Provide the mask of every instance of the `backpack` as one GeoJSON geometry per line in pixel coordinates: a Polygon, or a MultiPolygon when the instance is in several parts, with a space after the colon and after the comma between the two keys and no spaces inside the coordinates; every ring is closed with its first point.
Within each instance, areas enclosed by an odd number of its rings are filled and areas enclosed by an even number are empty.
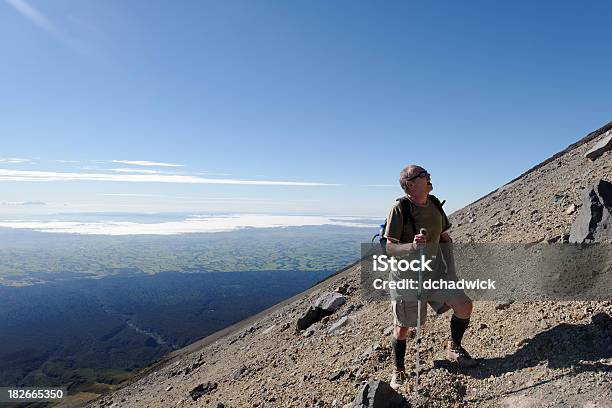
{"type": "MultiPolygon", "coordinates": [[[[411,211],[410,200],[405,196],[396,199],[400,204],[400,210],[405,219],[404,222],[404,228],[409,223],[414,235],[417,235],[415,221],[411,211]]],[[[381,228],[379,232],[372,239],[372,244],[378,236],[383,251],[386,255],[386,244],[387,240],[384,236],[388,220],[385,220],[385,223],[380,226],[381,228]]],[[[433,195],[428,195],[428,197],[440,212],[444,219],[448,223],[448,219],[442,207],[447,200],[441,201],[433,195]]]]}

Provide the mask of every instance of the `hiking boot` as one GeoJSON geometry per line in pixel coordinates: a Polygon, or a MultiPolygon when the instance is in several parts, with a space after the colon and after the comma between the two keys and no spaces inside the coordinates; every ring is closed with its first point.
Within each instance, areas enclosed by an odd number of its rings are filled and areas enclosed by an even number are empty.
{"type": "Polygon", "coordinates": [[[403,386],[406,382],[407,377],[405,371],[396,369],[393,374],[390,385],[392,389],[397,390],[403,386]]]}
{"type": "Polygon", "coordinates": [[[446,351],[447,355],[447,359],[452,362],[456,362],[460,366],[469,368],[474,367],[478,364],[476,360],[472,358],[466,350],[462,347],[458,345],[451,340],[447,340],[445,346],[446,351]]]}

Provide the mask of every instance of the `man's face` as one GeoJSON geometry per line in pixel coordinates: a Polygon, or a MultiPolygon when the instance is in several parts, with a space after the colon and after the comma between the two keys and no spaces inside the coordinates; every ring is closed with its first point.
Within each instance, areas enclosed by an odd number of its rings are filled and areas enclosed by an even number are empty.
{"type": "Polygon", "coordinates": [[[415,195],[425,195],[433,190],[433,186],[431,182],[431,175],[424,169],[420,167],[415,167],[411,172],[408,178],[413,180],[408,181],[407,183],[410,194],[415,195]],[[428,173],[425,175],[422,173],[428,173]]]}

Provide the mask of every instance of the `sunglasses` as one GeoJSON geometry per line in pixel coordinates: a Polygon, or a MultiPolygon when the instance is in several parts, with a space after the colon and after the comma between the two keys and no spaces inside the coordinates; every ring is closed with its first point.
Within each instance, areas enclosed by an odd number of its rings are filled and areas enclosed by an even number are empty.
{"type": "Polygon", "coordinates": [[[409,181],[410,181],[415,179],[421,177],[421,178],[430,176],[430,175],[425,169],[414,176],[411,177],[406,180],[409,181]]]}

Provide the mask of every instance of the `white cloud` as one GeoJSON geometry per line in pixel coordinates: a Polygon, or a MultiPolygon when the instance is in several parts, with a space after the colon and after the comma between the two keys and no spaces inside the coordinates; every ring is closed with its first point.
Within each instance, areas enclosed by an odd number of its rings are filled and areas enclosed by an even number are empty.
{"type": "Polygon", "coordinates": [[[69,36],[63,31],[50,19],[37,9],[24,0],[5,0],[7,4],[14,8],[18,13],[37,26],[48,33],[60,42],[78,52],[91,56],[90,50],[82,43],[76,39],[69,36]]]}
{"type": "Polygon", "coordinates": [[[230,173],[225,173],[207,172],[197,172],[193,174],[211,176],[229,176],[232,174],[230,173]]]}
{"type": "Polygon", "coordinates": [[[56,25],[38,10],[29,4],[24,0],[6,0],[7,3],[23,16],[39,27],[48,32],[56,36],[61,35],[56,25]]]}
{"type": "Polygon", "coordinates": [[[105,193],[104,196],[110,196],[129,197],[149,197],[147,198],[156,197],[164,197],[164,196],[156,194],[146,194],[126,193],[105,193]]]}
{"type": "Polygon", "coordinates": [[[230,176],[233,174],[229,173],[215,173],[208,171],[200,171],[192,174],[199,174],[203,176],[230,176]]]}
{"type": "Polygon", "coordinates": [[[333,225],[349,227],[372,228],[372,224],[340,220],[339,217],[311,216],[283,215],[249,214],[203,217],[197,216],[180,221],[153,223],[119,222],[85,222],[63,221],[0,221],[0,227],[22,229],[29,229],[44,232],[91,235],[95,234],[108,235],[172,235],[188,233],[206,233],[230,231],[247,228],[261,228],[307,226],[333,225]]]}
{"type": "Polygon", "coordinates": [[[184,167],[184,165],[180,164],[165,163],[161,162],[145,161],[141,161],[119,160],[112,160],[113,163],[118,163],[132,165],[143,166],[166,167],[184,167]]]}
{"type": "Polygon", "coordinates": [[[0,169],[0,181],[35,181],[39,182],[60,181],[100,181],[123,182],[143,182],[193,184],[243,185],[265,185],[288,186],[337,186],[340,184],[335,184],[315,182],[291,181],[259,180],[223,179],[222,178],[216,179],[187,175],[145,174],[114,174],[92,173],[59,172],[45,171],[32,171],[5,169],[0,169]]]}
{"type": "Polygon", "coordinates": [[[102,196],[119,197],[151,198],[160,198],[175,201],[180,200],[181,204],[214,203],[224,202],[229,203],[234,203],[239,202],[250,205],[259,204],[299,203],[313,203],[320,202],[320,200],[301,199],[291,200],[271,200],[254,199],[251,197],[199,197],[177,196],[170,196],[157,194],[137,193],[103,193],[102,196]]]}
{"type": "Polygon", "coordinates": [[[156,170],[143,169],[123,168],[114,168],[109,170],[119,173],[131,173],[150,174],[159,174],[160,172],[156,170]]]}
{"type": "Polygon", "coordinates": [[[45,202],[35,201],[27,201],[25,202],[2,202],[0,205],[5,206],[43,206],[47,204],[45,202]]]}
{"type": "Polygon", "coordinates": [[[18,164],[21,163],[28,163],[32,161],[30,159],[22,158],[0,158],[0,163],[18,164]]]}

